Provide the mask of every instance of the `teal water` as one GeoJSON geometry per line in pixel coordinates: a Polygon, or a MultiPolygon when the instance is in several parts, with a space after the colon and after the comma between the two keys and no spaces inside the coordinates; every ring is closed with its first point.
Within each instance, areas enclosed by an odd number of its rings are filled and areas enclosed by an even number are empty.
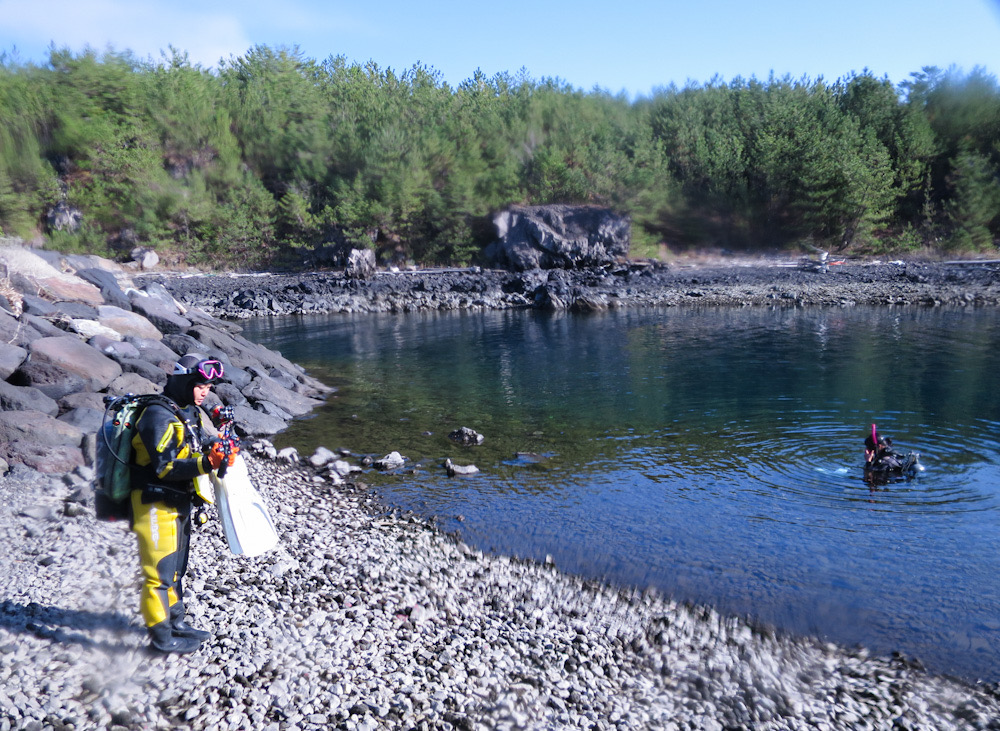
{"type": "Polygon", "coordinates": [[[281,352],[339,390],[313,417],[296,422],[275,441],[308,453],[318,445],[380,456],[397,449],[417,467],[401,475],[365,474],[388,503],[429,516],[484,549],[553,561],[566,571],[630,586],[653,586],[676,598],[709,603],[725,612],[748,615],[786,630],[915,657],[931,670],[993,681],[1000,679],[1000,449],[1000,389],[996,389],[1000,312],[967,310],[823,309],[766,311],[749,309],[626,310],[588,316],[527,311],[279,318],[250,321],[245,335],[281,352]],[[920,451],[926,470],[913,480],[873,489],[862,479],[863,440],[873,420],[903,450],[920,451]],[[458,447],[446,435],[464,425],[486,436],[479,447],[458,447]],[[445,457],[481,468],[475,476],[448,478],[440,465],[445,457]]]}

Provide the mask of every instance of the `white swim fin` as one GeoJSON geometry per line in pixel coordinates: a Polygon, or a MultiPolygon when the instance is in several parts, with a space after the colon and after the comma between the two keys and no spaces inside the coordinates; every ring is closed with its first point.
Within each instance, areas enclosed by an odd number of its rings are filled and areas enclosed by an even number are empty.
{"type": "Polygon", "coordinates": [[[212,472],[212,480],[215,491],[215,500],[227,542],[232,553],[239,555],[256,556],[274,548],[280,540],[263,498],[251,482],[243,455],[236,454],[233,465],[228,467],[222,479],[212,472]]]}

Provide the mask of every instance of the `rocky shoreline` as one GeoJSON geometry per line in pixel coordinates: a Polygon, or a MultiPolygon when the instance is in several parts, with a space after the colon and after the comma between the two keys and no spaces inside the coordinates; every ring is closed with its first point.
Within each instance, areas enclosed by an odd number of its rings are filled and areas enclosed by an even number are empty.
{"type": "Polygon", "coordinates": [[[880,304],[988,306],[1000,304],[1000,287],[994,265],[852,264],[822,272],[758,262],[746,266],[634,267],[584,272],[396,272],[367,280],[345,280],[332,273],[247,276],[136,275],[92,257],[63,257],[2,249],[6,286],[1,310],[0,441],[11,469],[0,480],[0,579],[6,587],[0,608],[0,729],[156,728],[227,729],[503,729],[568,728],[683,729],[1000,728],[1000,695],[994,683],[974,685],[925,673],[916,662],[792,637],[699,607],[567,576],[552,567],[483,554],[411,515],[389,512],[361,482],[341,481],[325,466],[281,462],[265,439],[325,395],[325,387],[276,354],[248,343],[227,320],[261,313],[376,311],[502,307],[536,307],[593,311],[604,307],[683,304],[765,306],[880,304]],[[270,503],[283,542],[258,559],[229,555],[217,519],[194,536],[188,588],[193,623],[212,629],[214,637],[192,656],[150,656],[136,608],[139,577],[132,536],[123,525],[95,521],[90,503],[94,420],[102,394],[156,387],[165,351],[196,349],[223,359],[236,380],[218,396],[245,409],[241,421],[254,481],[270,503]]]}
{"type": "Polygon", "coordinates": [[[636,263],[578,270],[559,269],[512,272],[474,268],[466,270],[427,270],[382,272],[370,279],[349,278],[338,272],[252,275],[177,275],[153,274],[142,277],[160,283],[180,301],[218,317],[240,319],[261,315],[531,308],[592,312],[621,307],[664,306],[723,306],[790,307],[813,306],[1000,306],[1000,262],[848,261],[823,267],[814,262],[784,258],[758,259],[690,261],[680,264],[636,263]]]}

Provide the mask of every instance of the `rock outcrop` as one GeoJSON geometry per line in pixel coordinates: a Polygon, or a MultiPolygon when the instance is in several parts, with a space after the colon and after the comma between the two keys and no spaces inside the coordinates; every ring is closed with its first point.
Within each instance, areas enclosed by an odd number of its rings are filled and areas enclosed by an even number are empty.
{"type": "Polygon", "coordinates": [[[630,220],[608,209],[589,206],[550,205],[546,206],[513,207],[498,214],[494,218],[498,239],[485,250],[487,260],[502,267],[518,271],[537,269],[568,268],[574,269],[604,265],[622,260],[628,255],[630,244],[630,220]]]}
{"type": "Polygon", "coordinates": [[[178,303],[164,287],[153,280],[140,289],[121,266],[97,257],[65,256],[13,246],[0,247],[0,407],[0,457],[8,466],[21,464],[41,472],[68,472],[94,463],[95,434],[101,423],[104,396],[160,392],[173,363],[185,352],[200,352],[223,361],[226,380],[215,389],[206,405],[232,404],[237,412],[237,432],[248,437],[273,434],[284,429],[288,421],[315,408],[330,390],[279,354],[242,338],[238,326],[178,303]]]}

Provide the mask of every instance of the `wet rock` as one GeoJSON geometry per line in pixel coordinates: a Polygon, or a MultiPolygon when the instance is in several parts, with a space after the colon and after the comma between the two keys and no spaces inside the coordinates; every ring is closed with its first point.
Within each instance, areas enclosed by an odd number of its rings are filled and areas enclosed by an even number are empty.
{"type": "Polygon", "coordinates": [[[393,451],[381,458],[374,461],[373,465],[376,469],[383,470],[388,470],[397,469],[405,464],[405,459],[398,451],[393,451]]]}
{"type": "Polygon", "coordinates": [[[338,456],[334,452],[323,446],[317,448],[313,455],[310,456],[308,461],[314,468],[319,469],[336,460],[338,456]]]}
{"type": "Polygon", "coordinates": [[[483,435],[470,428],[464,426],[449,433],[448,438],[464,446],[478,445],[483,443],[485,439],[483,435]]]}
{"type": "Polygon", "coordinates": [[[479,472],[479,468],[474,465],[458,465],[452,462],[451,458],[446,458],[443,464],[447,474],[451,477],[458,475],[471,475],[479,472]]]}
{"type": "Polygon", "coordinates": [[[320,401],[303,396],[283,386],[274,379],[267,376],[259,376],[243,389],[243,394],[248,398],[261,402],[269,402],[274,404],[284,411],[294,416],[300,416],[306,414],[319,405],[320,401]]]}

